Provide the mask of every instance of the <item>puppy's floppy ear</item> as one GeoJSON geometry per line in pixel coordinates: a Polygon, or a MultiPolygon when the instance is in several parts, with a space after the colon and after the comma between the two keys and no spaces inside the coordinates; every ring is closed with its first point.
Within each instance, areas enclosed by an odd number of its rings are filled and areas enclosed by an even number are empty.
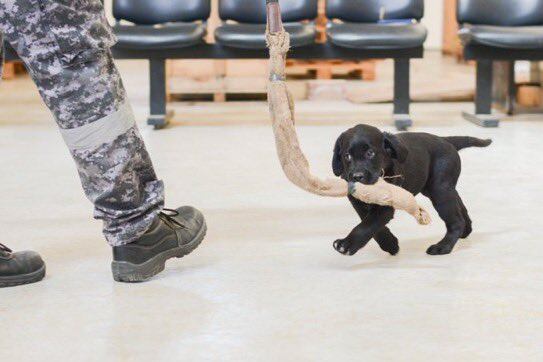
{"type": "Polygon", "coordinates": [[[409,151],[398,138],[397,136],[386,132],[384,134],[384,147],[387,152],[391,158],[396,159],[401,163],[405,162],[409,151]]]}
{"type": "Polygon", "coordinates": [[[340,176],[344,171],[344,167],[342,159],[342,153],[341,146],[343,139],[343,134],[341,134],[338,138],[335,144],[334,149],[332,164],[332,168],[334,173],[336,176],[340,176]]]}

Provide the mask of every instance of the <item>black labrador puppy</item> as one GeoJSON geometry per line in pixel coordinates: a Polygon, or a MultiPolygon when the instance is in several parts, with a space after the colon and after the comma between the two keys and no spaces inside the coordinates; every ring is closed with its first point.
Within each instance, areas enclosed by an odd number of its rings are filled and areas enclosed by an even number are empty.
{"type": "MultiPolygon", "coordinates": [[[[440,137],[425,133],[404,133],[395,135],[381,132],[378,128],[366,125],[359,125],[344,132],[338,139],[335,146],[332,165],[334,174],[350,182],[358,182],[370,185],[376,183],[381,176],[387,181],[402,187],[414,194],[422,193],[431,200],[440,217],[446,224],[447,232],[442,240],[428,248],[427,253],[433,255],[441,255],[450,253],[460,237],[465,239],[472,231],[471,221],[466,208],[456,189],[456,185],[461,171],[461,162],[458,151],[470,147],[488,147],[492,141],[469,137],[440,137]]],[[[362,221],[351,232],[346,238],[334,241],[333,247],[343,255],[353,255],[368,243],[373,237],[383,250],[395,256],[399,250],[398,240],[386,226],[393,218],[395,209],[388,207],[367,204],[349,195],[350,201],[362,221]]]]}

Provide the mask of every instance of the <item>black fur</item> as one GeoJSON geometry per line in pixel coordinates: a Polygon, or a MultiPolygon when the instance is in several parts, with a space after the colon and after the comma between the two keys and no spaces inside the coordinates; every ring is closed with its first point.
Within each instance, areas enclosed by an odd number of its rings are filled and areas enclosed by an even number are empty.
{"type": "MultiPolygon", "coordinates": [[[[431,200],[440,217],[446,224],[447,232],[442,240],[428,248],[427,253],[433,255],[447,254],[451,252],[459,238],[466,238],[472,231],[470,218],[466,208],[456,190],[456,186],[461,170],[461,161],[457,151],[469,147],[485,147],[490,145],[492,141],[469,137],[440,137],[425,133],[404,133],[396,135],[381,132],[378,128],[365,125],[359,125],[344,132],[336,142],[332,164],[334,174],[350,182],[360,182],[366,184],[373,184],[382,176],[402,176],[386,180],[404,188],[414,194],[422,193],[431,200]]],[[[335,250],[345,255],[353,255],[368,243],[373,237],[382,249],[394,256],[399,250],[398,240],[386,226],[393,219],[394,209],[377,205],[369,205],[350,196],[349,199],[362,221],[351,232],[346,238],[334,241],[335,250]]]]}

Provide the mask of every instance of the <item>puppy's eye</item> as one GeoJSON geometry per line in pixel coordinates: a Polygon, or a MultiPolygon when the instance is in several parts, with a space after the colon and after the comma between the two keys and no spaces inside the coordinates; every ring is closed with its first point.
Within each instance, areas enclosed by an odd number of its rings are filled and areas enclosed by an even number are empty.
{"type": "Polygon", "coordinates": [[[370,150],[367,151],[365,156],[366,156],[367,159],[373,159],[375,157],[375,153],[374,151],[370,149],[370,150]]]}
{"type": "Polygon", "coordinates": [[[347,152],[344,156],[345,160],[348,162],[350,162],[352,159],[352,155],[348,153],[347,152]]]}

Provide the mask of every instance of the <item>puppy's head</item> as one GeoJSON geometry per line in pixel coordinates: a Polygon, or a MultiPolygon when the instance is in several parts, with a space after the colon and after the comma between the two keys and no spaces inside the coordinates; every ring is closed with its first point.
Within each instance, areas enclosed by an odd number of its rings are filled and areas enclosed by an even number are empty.
{"type": "Polygon", "coordinates": [[[370,185],[376,183],[384,170],[390,163],[394,159],[401,163],[405,162],[408,151],[406,148],[396,136],[388,133],[384,133],[375,127],[364,125],[359,125],[344,132],[338,139],[335,144],[334,153],[332,164],[334,174],[344,179],[349,182],[358,182],[370,185]]]}

